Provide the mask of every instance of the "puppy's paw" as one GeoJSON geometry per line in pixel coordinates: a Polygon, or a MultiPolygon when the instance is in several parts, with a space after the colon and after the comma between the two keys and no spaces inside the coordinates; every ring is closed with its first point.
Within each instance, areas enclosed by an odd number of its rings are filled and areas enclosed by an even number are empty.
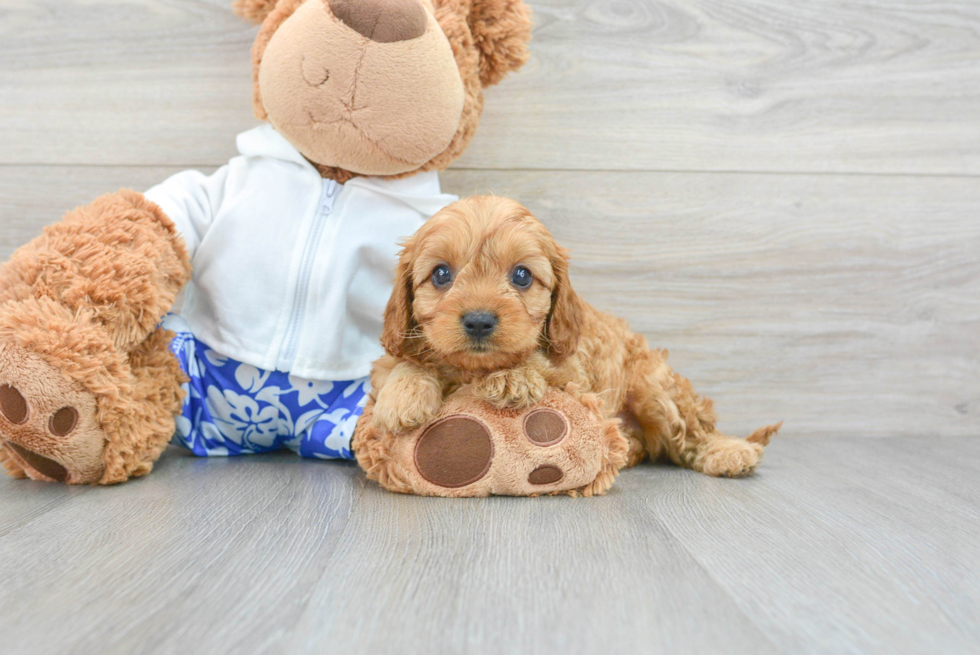
{"type": "Polygon", "coordinates": [[[433,420],[443,404],[442,391],[436,381],[426,378],[416,377],[392,380],[384,386],[378,396],[373,413],[373,423],[380,430],[396,434],[410,431],[433,420]]]}
{"type": "Polygon", "coordinates": [[[753,472],[761,460],[763,449],[761,444],[744,440],[727,438],[717,440],[705,445],[704,449],[697,456],[694,468],[708,475],[719,477],[730,477],[735,478],[747,476],[753,472]]]}
{"type": "Polygon", "coordinates": [[[525,367],[520,367],[508,370],[496,372],[489,375],[473,385],[475,395],[480,398],[501,409],[524,409],[541,401],[547,391],[548,385],[543,375],[533,368],[525,367]]]}

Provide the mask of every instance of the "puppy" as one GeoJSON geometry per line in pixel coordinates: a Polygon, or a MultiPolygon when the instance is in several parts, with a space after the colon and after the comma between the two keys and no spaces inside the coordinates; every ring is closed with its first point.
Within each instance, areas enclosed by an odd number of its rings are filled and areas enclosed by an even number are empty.
{"type": "Polygon", "coordinates": [[[438,213],[405,243],[396,272],[396,287],[386,309],[382,341],[388,355],[377,361],[372,372],[375,426],[397,434],[432,421],[447,394],[468,383],[478,395],[497,407],[520,408],[538,403],[550,385],[561,388],[572,382],[583,392],[599,393],[608,416],[621,416],[623,433],[630,442],[629,466],[644,460],[665,458],[709,475],[737,477],[751,473],[778,425],[762,428],[743,441],[718,433],[711,400],[696,395],[690,383],[667,366],[665,351],[654,350],[621,319],[599,312],[579,298],[569,284],[567,251],[558,246],[543,225],[524,207],[511,199],[485,196],[461,200],[438,213]]]}

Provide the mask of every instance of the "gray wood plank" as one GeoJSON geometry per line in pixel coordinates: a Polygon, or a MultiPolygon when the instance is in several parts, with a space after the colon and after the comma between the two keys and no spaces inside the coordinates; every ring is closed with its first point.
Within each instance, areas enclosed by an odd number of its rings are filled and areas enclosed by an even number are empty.
{"type": "MultiPolygon", "coordinates": [[[[0,538],[23,525],[38,519],[47,513],[65,504],[72,504],[78,496],[89,491],[90,487],[74,487],[66,491],[56,486],[20,485],[11,484],[5,487],[0,495],[0,538]]],[[[6,474],[0,469],[0,477],[6,474]]]]}
{"type": "Polygon", "coordinates": [[[776,652],[764,634],[717,587],[711,577],[663,529],[657,516],[641,504],[637,495],[617,491],[604,498],[587,500],[563,498],[527,499],[498,498],[482,501],[395,497],[374,486],[366,490],[327,567],[332,572],[319,582],[285,650],[291,652],[398,652],[411,643],[411,652],[447,654],[493,653],[698,652],[757,653],[776,652]]]}
{"type": "Polygon", "coordinates": [[[6,479],[0,482],[0,499],[16,497],[21,504],[33,492],[39,510],[57,494],[65,499],[58,506],[0,532],[0,579],[5,580],[0,598],[0,623],[5,653],[74,652],[257,652],[263,644],[281,642],[290,632],[314,582],[321,579],[330,554],[366,482],[352,463],[305,461],[295,456],[202,460],[172,448],[149,478],[110,488],[93,488],[80,495],[73,489],[6,479]]]}
{"type": "Polygon", "coordinates": [[[979,555],[980,514],[974,501],[961,498],[963,490],[975,499],[980,478],[980,439],[929,440],[921,439],[825,439],[794,440],[776,445],[753,482],[746,485],[647,468],[623,477],[622,493],[639,495],[697,560],[783,652],[816,652],[973,653],[980,644],[980,574],[972,564],[979,555]],[[937,453],[960,461],[958,474],[932,456],[937,453]],[[674,480],[665,493],[653,483],[666,474],[674,480]]]}
{"type": "MultiPolygon", "coordinates": [[[[0,261],[6,261],[15,249],[37,236],[45,226],[56,222],[68,211],[75,207],[89,203],[98,196],[125,188],[145,191],[170,176],[185,169],[177,167],[29,166],[0,166],[0,261]]],[[[210,173],[214,168],[204,170],[210,173]]]]}
{"type": "MultiPolygon", "coordinates": [[[[692,174],[455,171],[443,175],[445,189],[462,194],[492,191],[524,200],[552,229],[560,242],[572,249],[574,282],[585,299],[626,318],[656,346],[670,348],[674,365],[717,401],[723,429],[743,435],[765,422],[786,419],[786,435],[852,434],[856,435],[976,436],[980,430],[980,250],[980,186],[970,177],[865,177],[822,175],[692,174]]],[[[6,167],[0,177],[0,260],[71,206],[123,185],[146,189],[178,168],[6,167]]]]}
{"type": "Polygon", "coordinates": [[[624,472],[612,493],[596,500],[566,498],[446,500],[390,495],[368,482],[348,463],[303,461],[292,455],[200,460],[171,448],[150,478],[121,486],[75,493],[65,487],[0,478],[0,497],[43,507],[60,494],[63,504],[0,533],[0,628],[6,653],[63,652],[156,653],[373,652],[482,653],[655,652],[972,653],[980,641],[979,533],[980,439],[827,438],[777,439],[757,476],[741,481],[717,480],[672,467],[646,465],[624,472]]]}
{"type": "Polygon", "coordinates": [[[230,0],[136,0],[122,4],[33,0],[29,2],[4,2],[0,34],[0,59],[5,63],[0,74],[0,163],[83,164],[222,164],[234,150],[234,135],[256,123],[251,111],[251,81],[250,48],[256,30],[232,14],[230,0]]]}
{"type": "MultiPolygon", "coordinates": [[[[460,164],[468,168],[790,171],[979,174],[980,167],[980,5],[972,2],[866,0],[814,3],[803,0],[746,0],[737,4],[715,0],[533,0],[537,21],[532,61],[524,72],[491,91],[480,135],[460,164]]],[[[4,1],[0,26],[0,164],[130,164],[217,165],[226,160],[234,135],[254,124],[250,106],[249,50],[254,32],[230,13],[227,0],[142,0],[94,5],[80,0],[4,1]]]]}

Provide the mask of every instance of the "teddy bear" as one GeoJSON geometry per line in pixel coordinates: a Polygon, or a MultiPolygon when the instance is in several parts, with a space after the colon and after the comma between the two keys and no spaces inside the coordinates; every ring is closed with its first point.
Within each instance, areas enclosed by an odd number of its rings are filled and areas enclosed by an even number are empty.
{"type": "Polygon", "coordinates": [[[144,193],[122,190],[71,211],[0,267],[0,461],[10,476],[77,484],[112,484],[148,474],[171,439],[202,456],[238,455],[289,449],[304,457],[359,459],[370,477],[396,491],[455,496],[477,472],[484,483],[467,487],[467,496],[495,492],[529,496],[541,490],[588,495],[605,491],[622,465],[624,444],[610,421],[601,420],[596,398],[552,389],[539,407],[517,413],[492,407],[461,390],[447,399],[446,408],[492,427],[492,435],[472,430],[473,422],[437,420],[406,438],[374,433],[360,445],[350,443],[359,420],[365,425],[371,363],[383,354],[379,338],[399,242],[457,197],[441,192],[438,173],[459,157],[473,139],[483,107],[483,91],[526,63],[532,22],[523,0],[235,0],[234,11],[260,26],[253,49],[254,111],[263,124],[237,137],[238,156],[209,177],[194,171],[181,172],[144,193]],[[535,438],[560,424],[568,435],[559,449],[569,461],[560,483],[546,467],[529,478],[506,468],[534,458],[535,438]],[[486,448],[498,452],[491,470],[486,448]]]}

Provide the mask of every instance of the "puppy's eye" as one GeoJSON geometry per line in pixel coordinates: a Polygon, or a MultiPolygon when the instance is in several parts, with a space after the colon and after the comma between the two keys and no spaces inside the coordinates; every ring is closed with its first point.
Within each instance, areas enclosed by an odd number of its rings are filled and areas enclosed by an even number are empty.
{"type": "Polygon", "coordinates": [[[435,287],[440,288],[448,286],[452,281],[452,275],[451,271],[447,265],[443,264],[435,268],[432,274],[432,281],[435,287]]]}
{"type": "Polygon", "coordinates": [[[519,266],[514,269],[511,280],[513,285],[521,289],[526,289],[530,287],[533,281],[533,277],[531,271],[527,268],[523,266],[519,266]]]}

